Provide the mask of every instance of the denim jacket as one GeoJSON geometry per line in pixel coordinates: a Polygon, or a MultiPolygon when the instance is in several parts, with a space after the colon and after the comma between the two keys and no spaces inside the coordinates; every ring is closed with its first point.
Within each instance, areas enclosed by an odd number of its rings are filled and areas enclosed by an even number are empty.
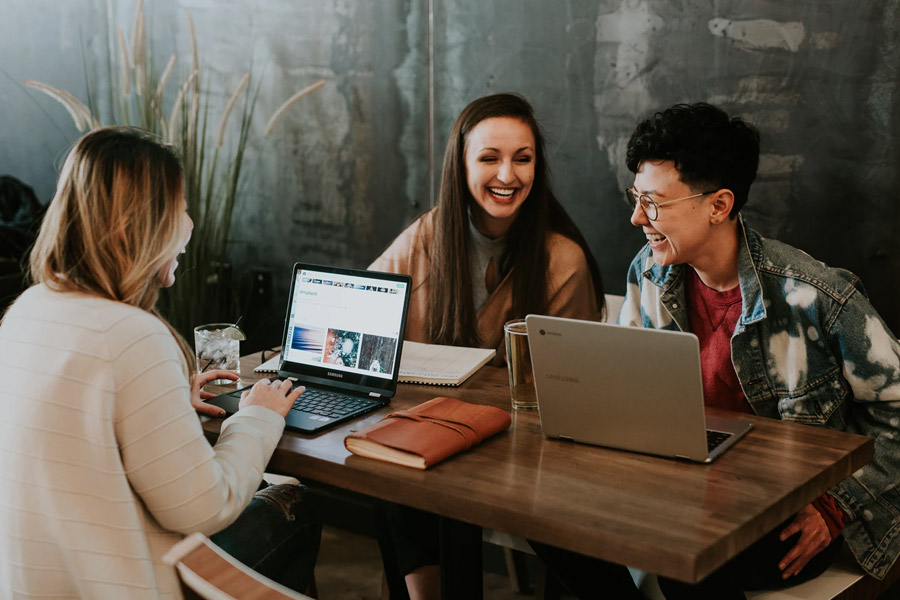
{"type": "MultiPolygon", "coordinates": [[[[731,338],[732,363],[745,395],[755,414],[871,436],[876,442],[872,461],[829,490],[850,519],[843,530],[846,542],[864,570],[879,579],[883,578],[900,552],[900,490],[894,488],[900,478],[900,344],[867,299],[859,279],[849,271],[829,267],[792,246],[764,238],[739,223],[739,282],[742,298],[742,312],[731,338]]],[[[629,268],[625,301],[619,316],[619,324],[690,332],[684,282],[686,265],[662,267],[654,263],[649,246],[642,248],[629,268]]]]}

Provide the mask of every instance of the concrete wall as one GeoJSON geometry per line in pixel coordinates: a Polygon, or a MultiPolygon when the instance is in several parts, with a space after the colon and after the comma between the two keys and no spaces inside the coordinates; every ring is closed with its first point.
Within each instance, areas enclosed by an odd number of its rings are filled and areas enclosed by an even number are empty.
{"type": "MultiPolygon", "coordinates": [[[[607,289],[622,293],[624,270],[644,238],[630,224],[620,196],[632,178],[623,165],[624,145],[637,119],[674,102],[706,100],[747,117],[762,129],[763,160],[745,215],[751,226],[800,247],[828,263],[852,269],[864,279],[874,303],[895,330],[900,330],[898,211],[900,197],[900,88],[900,1],[632,0],[436,0],[433,7],[434,88],[428,89],[429,9],[428,0],[324,1],[200,0],[148,1],[155,51],[163,63],[173,47],[186,69],[189,45],[183,11],[192,11],[213,95],[219,102],[249,66],[262,82],[259,104],[233,258],[242,272],[256,265],[274,270],[278,295],[285,293],[289,264],[299,259],[364,267],[428,202],[438,182],[429,179],[429,126],[435,137],[431,157],[438,172],[449,129],[459,110],[477,96],[496,91],[518,91],[532,100],[550,138],[550,159],[558,195],[582,227],[600,263],[607,289]],[[320,77],[329,83],[292,111],[277,136],[261,139],[262,124],[284,98],[320,77]],[[429,91],[434,103],[434,121],[429,123],[429,91]]],[[[22,90],[17,83],[33,77],[84,96],[79,30],[86,43],[88,62],[97,74],[107,57],[107,21],[130,30],[133,5],[110,0],[4,0],[0,7],[0,136],[0,170],[30,182],[45,201],[52,193],[56,161],[78,134],[53,101],[22,90]]]]}
{"type": "Polygon", "coordinates": [[[599,260],[607,289],[620,294],[624,289],[623,271],[644,238],[629,223],[620,192],[631,183],[631,175],[624,166],[624,148],[638,118],[676,102],[709,101],[748,118],[762,129],[762,158],[759,177],[744,212],[751,226],[800,247],[827,263],[852,269],[862,277],[877,307],[897,331],[900,324],[900,255],[898,245],[900,110],[900,4],[896,2],[803,1],[799,2],[614,0],[553,2],[530,1],[481,3],[475,0],[452,0],[436,3],[436,133],[443,144],[456,113],[470,100],[491,91],[516,90],[531,98],[554,144],[550,157],[557,193],[581,226],[599,260]]]}

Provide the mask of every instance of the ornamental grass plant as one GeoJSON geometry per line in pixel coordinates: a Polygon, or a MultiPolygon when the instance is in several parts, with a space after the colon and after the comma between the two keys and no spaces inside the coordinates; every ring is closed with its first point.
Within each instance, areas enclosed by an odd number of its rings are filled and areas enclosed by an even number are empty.
{"type": "MultiPolygon", "coordinates": [[[[159,308],[177,330],[189,340],[193,339],[192,327],[209,322],[234,322],[240,315],[238,295],[227,268],[230,236],[240,193],[245,154],[260,88],[248,71],[240,78],[220,111],[212,106],[209,79],[202,68],[194,23],[189,11],[186,16],[190,37],[190,64],[185,66],[174,52],[162,68],[155,64],[142,0],[138,0],[129,39],[118,27],[114,54],[110,52],[105,81],[90,81],[86,55],[82,52],[87,96],[85,103],[67,91],[37,81],[26,81],[25,85],[52,97],[64,107],[80,132],[108,125],[128,125],[149,131],[176,147],[184,166],[184,192],[194,229],[174,285],[161,294],[159,308]],[[102,90],[109,94],[106,110],[101,111],[97,95],[102,90]],[[166,100],[173,92],[176,96],[168,106],[166,100]]],[[[276,132],[281,118],[304,97],[325,84],[321,80],[295,93],[274,112],[264,128],[264,138],[276,132]]]]}

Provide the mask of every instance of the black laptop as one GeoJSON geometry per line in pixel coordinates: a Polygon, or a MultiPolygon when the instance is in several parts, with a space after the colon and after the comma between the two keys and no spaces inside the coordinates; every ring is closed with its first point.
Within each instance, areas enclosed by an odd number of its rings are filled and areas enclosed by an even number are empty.
{"type": "MultiPolygon", "coordinates": [[[[285,321],[278,379],[287,378],[307,387],[285,419],[287,428],[309,433],[329,427],[388,404],[396,392],[411,284],[410,276],[298,263],[294,267],[285,321]]],[[[237,411],[241,394],[247,387],[219,396],[208,401],[232,414],[237,411]]]]}

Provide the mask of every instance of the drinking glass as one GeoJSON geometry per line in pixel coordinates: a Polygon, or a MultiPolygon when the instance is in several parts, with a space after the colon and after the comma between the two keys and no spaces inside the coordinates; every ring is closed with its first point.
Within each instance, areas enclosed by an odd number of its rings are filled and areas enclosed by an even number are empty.
{"type": "Polygon", "coordinates": [[[520,319],[507,322],[504,327],[512,407],[518,410],[532,410],[537,409],[537,402],[533,379],[532,368],[525,320],[520,319]]]}
{"type": "MultiPolygon", "coordinates": [[[[230,370],[240,376],[240,340],[242,336],[234,333],[240,331],[234,324],[224,323],[214,323],[194,327],[194,339],[198,373],[213,370],[230,370]]],[[[228,379],[217,379],[209,383],[216,385],[223,385],[236,383],[228,379]]]]}

